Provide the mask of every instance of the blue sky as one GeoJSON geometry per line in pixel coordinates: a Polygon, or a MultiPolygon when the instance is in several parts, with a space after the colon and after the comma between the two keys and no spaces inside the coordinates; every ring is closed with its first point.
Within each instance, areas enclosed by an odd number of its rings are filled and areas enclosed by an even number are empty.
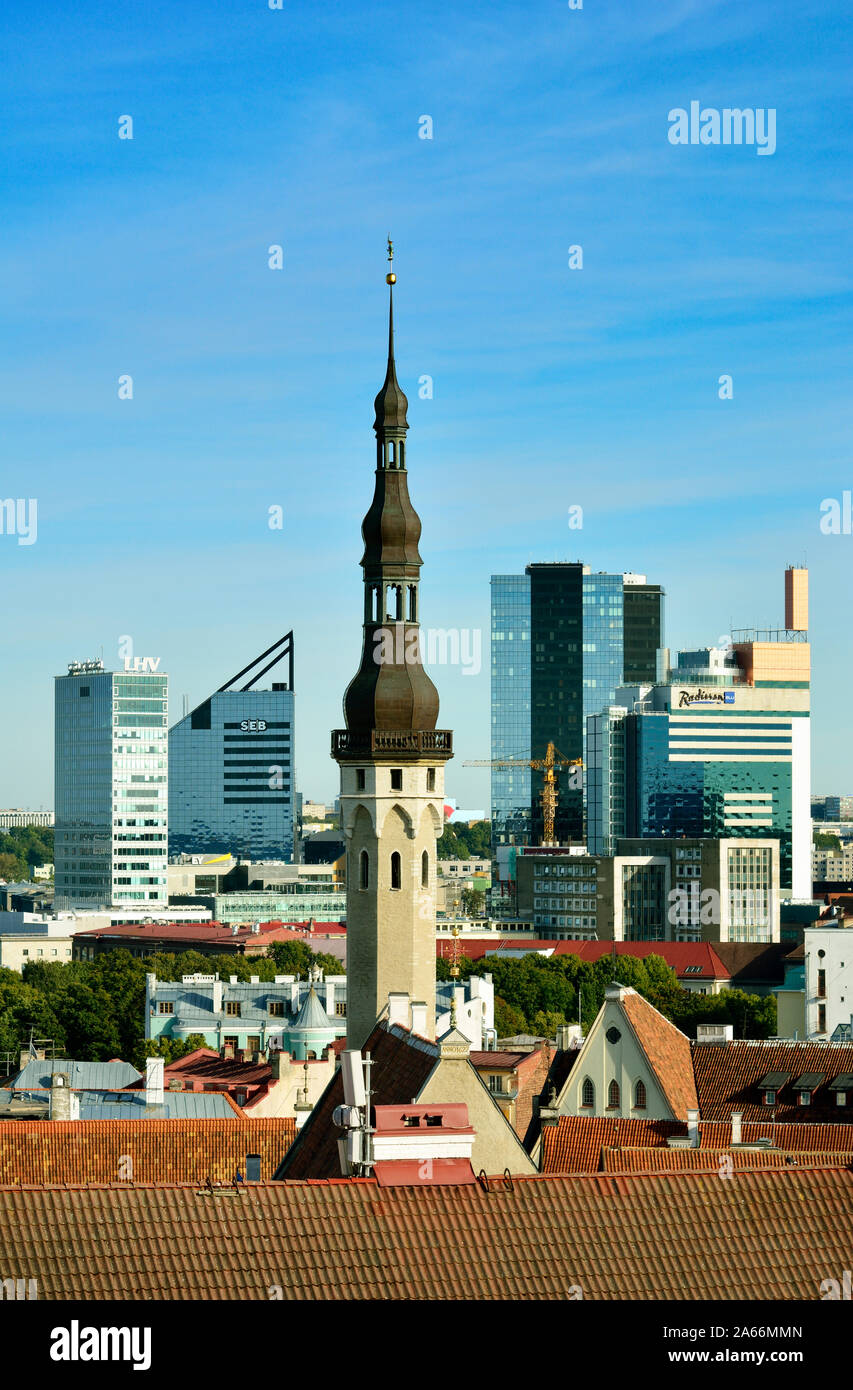
{"type": "MultiPolygon", "coordinates": [[[[811,571],[815,791],[853,792],[846,709],[853,664],[846,635],[853,537],[820,533],[820,502],[850,489],[851,33],[838,3],[586,0],[580,12],[563,3],[417,4],[247,0],[151,0],[145,5],[6,1],[0,19],[3,238],[0,242],[0,497],[38,498],[38,543],[26,547],[0,534],[0,588],[6,616],[0,713],[0,805],[52,806],[52,676],[98,652],[116,666],[119,636],[132,635],[135,653],[162,657],[176,718],[289,628],[295,629],[298,773],[304,794],[331,800],[338,781],[328,742],[360,653],[360,525],[373,488],[372,399],[384,376],[386,235],[396,242],[397,373],[409,397],[409,488],[423,522],[422,620],[427,627],[482,628],[486,645],[490,574],[520,572],[530,560],[582,559],[596,570],[639,570],[667,588],[668,644],[694,648],[738,627],[781,624],[784,565],[807,562],[811,571]],[[670,145],[668,112],[696,100],[709,107],[775,108],[778,148],[670,145]],[[268,269],[267,248],[284,246],[284,270],[268,269]],[[133,375],[134,400],[118,400],[118,378],[133,375]],[[584,507],[583,530],[568,530],[569,506],[584,507]],[[583,270],[568,269],[568,246],[583,246],[583,270]],[[134,140],[118,140],[120,116],[132,115],[134,140]],[[718,400],[720,375],[733,376],[733,399],[718,400]],[[420,376],[433,377],[434,399],[419,399],[420,376]],[[433,140],[418,138],[421,116],[433,118],[433,140]],[[282,530],[267,526],[273,505],[284,507],[282,530]]],[[[479,676],[433,669],[458,755],[448,769],[447,792],[465,806],[488,805],[488,774],[460,766],[490,752],[488,661],[479,676]]]]}

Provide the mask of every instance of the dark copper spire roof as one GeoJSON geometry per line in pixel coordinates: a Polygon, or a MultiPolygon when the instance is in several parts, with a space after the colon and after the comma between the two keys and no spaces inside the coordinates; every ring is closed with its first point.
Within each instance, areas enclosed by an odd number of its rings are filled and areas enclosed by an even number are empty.
{"type": "Polygon", "coordinates": [[[397,381],[394,355],[393,295],[393,279],[389,285],[389,336],[388,359],[385,381],[375,400],[375,418],[374,427],[378,438],[382,438],[384,432],[400,433],[407,431],[407,399],[397,381]]]}
{"type": "MultiPolygon", "coordinates": [[[[418,547],[422,524],[409,498],[406,465],[407,400],[397,381],[394,357],[393,287],[396,277],[389,272],[389,349],[385,383],[376,398],[377,465],[373,500],[361,527],[366,549],[361,561],[365,584],[364,637],[361,664],[344,697],[344,712],[350,748],[372,742],[374,734],[413,735],[434,737],[439,707],[437,690],[424,669],[420,649],[419,581],[422,562],[418,547]]],[[[389,241],[389,261],[394,252],[389,241]]]]}

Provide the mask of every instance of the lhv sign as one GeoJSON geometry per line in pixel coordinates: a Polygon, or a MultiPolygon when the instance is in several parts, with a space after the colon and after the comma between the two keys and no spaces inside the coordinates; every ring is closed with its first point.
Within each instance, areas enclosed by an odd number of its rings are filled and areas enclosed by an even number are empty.
{"type": "Polygon", "coordinates": [[[160,664],[161,658],[145,657],[124,657],[124,672],[157,672],[160,664]]]}

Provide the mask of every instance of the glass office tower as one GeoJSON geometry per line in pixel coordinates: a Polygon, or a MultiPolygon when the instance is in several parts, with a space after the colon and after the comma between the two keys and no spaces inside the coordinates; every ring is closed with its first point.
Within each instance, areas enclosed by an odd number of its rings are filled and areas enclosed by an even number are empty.
{"type": "Polygon", "coordinates": [[[293,760],[294,696],[292,691],[276,689],[216,693],[173,727],[169,734],[170,778],[169,849],[171,854],[229,854],[254,860],[292,860],[294,847],[295,793],[293,760]]]}
{"type": "MultiPolygon", "coordinates": [[[[493,576],[491,582],[491,760],[525,760],[531,758],[530,691],[530,575],[517,576],[493,576]]],[[[491,807],[493,844],[523,845],[529,843],[531,806],[531,771],[526,767],[508,768],[493,767],[491,775],[491,807]]]]}
{"type": "Polygon", "coordinates": [[[167,903],[167,794],[168,738],[167,674],[160,672],[105,672],[100,661],[69,664],[68,675],[55,678],[55,906],[60,909],[113,907],[123,905],[164,907],[167,903]]]}
{"type": "MultiPolygon", "coordinates": [[[[663,639],[663,591],[640,575],[592,573],[589,567],[579,563],[531,564],[523,576],[492,577],[492,758],[511,757],[537,759],[545,756],[549,741],[566,759],[585,758],[586,719],[612,703],[617,688],[624,683],[626,669],[651,682],[655,677],[655,655],[663,639]],[[525,661],[516,656],[519,639],[525,643],[525,661]]],[[[540,843],[544,835],[541,802],[543,773],[492,768],[492,845],[540,843]]],[[[583,841],[586,830],[582,776],[560,773],[554,837],[560,843],[583,841]]]]}
{"type": "Polygon", "coordinates": [[[170,779],[169,788],[169,854],[228,854],[252,860],[293,860],[296,811],[294,738],[293,641],[290,632],[174,726],[169,734],[170,779]],[[254,689],[256,681],[286,656],[289,660],[289,681],[272,683],[272,689],[254,689]],[[239,689],[230,689],[274,652],[273,658],[239,689]]]}

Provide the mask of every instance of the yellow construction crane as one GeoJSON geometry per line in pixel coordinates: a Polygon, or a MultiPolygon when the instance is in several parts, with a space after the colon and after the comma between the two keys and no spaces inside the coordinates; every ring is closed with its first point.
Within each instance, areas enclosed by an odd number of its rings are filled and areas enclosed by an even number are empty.
{"type": "Polygon", "coordinates": [[[557,773],[565,771],[567,768],[584,765],[582,758],[565,758],[555,747],[554,742],[548,742],[545,758],[529,760],[518,759],[508,760],[472,760],[462,763],[466,767],[515,767],[543,771],[544,777],[542,794],[543,826],[543,835],[542,846],[554,844],[554,828],[558,796],[557,773]]]}

